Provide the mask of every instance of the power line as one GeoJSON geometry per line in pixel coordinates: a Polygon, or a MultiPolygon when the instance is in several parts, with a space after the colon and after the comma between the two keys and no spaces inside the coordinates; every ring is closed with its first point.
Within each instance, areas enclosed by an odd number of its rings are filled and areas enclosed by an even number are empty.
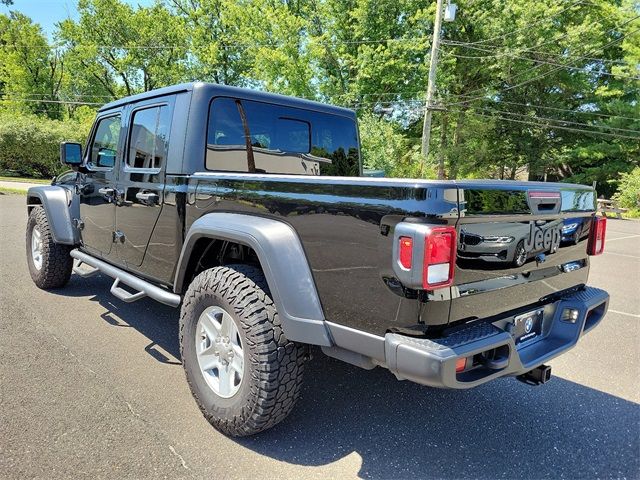
{"type": "Polygon", "coordinates": [[[0,99],[1,102],[25,102],[30,103],[28,102],[39,103],[61,104],[80,105],[91,105],[100,106],[104,103],[88,102],[66,101],[60,100],[54,100],[32,99],[24,99],[4,97],[0,99]]]}
{"type": "MultiPolygon", "coordinates": [[[[502,100],[497,101],[492,99],[486,99],[486,101],[490,101],[496,104],[505,104],[535,108],[551,110],[555,111],[568,112],[574,114],[585,114],[599,116],[609,118],[617,118],[635,121],[639,121],[640,117],[630,117],[619,115],[606,114],[598,112],[585,111],[540,105],[529,104],[502,100]]],[[[451,97],[471,97],[468,95],[458,95],[452,94],[451,97]]]]}
{"type": "MultiPolygon", "coordinates": [[[[466,111],[468,114],[510,122],[529,125],[549,129],[558,129],[562,130],[588,134],[593,134],[615,138],[623,139],[640,140],[640,136],[631,136],[598,131],[596,130],[575,128],[558,125],[541,123],[542,122],[521,120],[513,118],[486,114],[480,112],[466,111]]],[[[50,104],[89,105],[103,105],[99,103],[85,102],[77,102],[53,100],[38,100],[22,99],[0,98],[0,102],[30,102],[50,104]]],[[[613,129],[623,131],[631,131],[640,133],[640,131],[625,129],[621,129],[610,127],[596,126],[558,119],[554,119],[542,117],[532,117],[538,120],[547,120],[557,122],[580,125],[587,125],[593,127],[600,127],[613,129]]],[[[492,110],[497,113],[511,115],[519,115],[512,112],[507,112],[492,110]]],[[[380,102],[373,105],[388,103],[391,104],[392,102],[380,102]]]]}
{"type": "MultiPolygon", "coordinates": [[[[611,127],[606,125],[597,125],[586,123],[578,122],[562,119],[546,117],[536,116],[512,112],[498,110],[485,107],[483,108],[488,111],[504,115],[508,115],[521,117],[531,119],[563,123],[571,125],[581,126],[595,128],[601,128],[616,131],[636,133],[640,134],[640,130],[631,129],[615,127],[611,127]]],[[[640,137],[636,138],[640,139],[640,137]]]]}
{"type": "MultiPolygon", "coordinates": [[[[551,69],[546,72],[524,81],[499,90],[499,92],[505,92],[521,86],[525,85],[549,75],[556,72],[565,67],[556,67],[551,69]]],[[[627,36],[640,30],[640,28],[627,33],[622,35],[618,38],[611,41],[601,47],[603,49],[613,44],[622,40],[627,36]]],[[[637,16],[623,24],[623,26],[630,22],[640,18],[640,15],[637,16]]],[[[458,104],[464,104],[475,100],[472,98],[463,102],[459,102],[458,104]]],[[[484,98],[484,95],[480,96],[474,98],[476,99],[480,99],[484,98]]],[[[527,70],[521,74],[513,78],[516,78],[523,74],[529,72],[527,70]]],[[[469,93],[473,93],[477,91],[484,90],[482,89],[478,89],[469,93]]],[[[539,67],[540,65],[535,66],[532,70],[539,67]]]]}
{"type": "MultiPolygon", "coordinates": [[[[546,51],[532,50],[546,43],[556,42],[563,37],[558,37],[549,42],[543,43],[530,48],[524,48],[517,53],[528,53],[554,57],[558,57],[569,60],[573,59],[578,60],[582,59],[600,63],[610,63],[628,66],[628,62],[618,59],[610,59],[593,57],[576,55],[569,55],[565,53],[557,53],[546,51]]],[[[446,40],[446,45],[488,52],[493,52],[505,48],[504,46],[484,45],[477,47],[470,43],[451,40],[446,40]]],[[[509,54],[504,52],[494,53],[487,55],[465,56],[452,54],[451,52],[447,52],[448,55],[460,56],[464,58],[476,58],[478,59],[487,58],[501,57],[509,54]]]]}
{"type": "MultiPolygon", "coordinates": [[[[586,66],[584,67],[571,66],[564,64],[517,55],[509,52],[504,52],[492,55],[480,56],[466,56],[449,52],[446,54],[456,57],[470,59],[498,58],[503,57],[507,57],[520,59],[542,64],[562,67],[571,70],[579,70],[598,75],[609,76],[632,79],[635,80],[640,80],[640,76],[635,76],[590,70],[586,66]]],[[[465,48],[470,48],[476,50],[487,52],[491,50],[476,47],[468,46],[465,48]]],[[[447,41],[446,41],[442,42],[448,45],[456,45],[447,41]]],[[[576,60],[582,58],[577,56],[576,60]]]]}
{"type": "MultiPolygon", "coordinates": [[[[97,98],[116,99],[118,98],[111,95],[103,95],[81,94],[60,94],[61,97],[86,98],[97,98]]],[[[57,94],[29,93],[21,93],[5,92],[5,94],[12,95],[20,95],[21,97],[57,97],[57,94]]],[[[55,99],[57,98],[50,98],[55,99]]]]}
{"type": "MultiPolygon", "coordinates": [[[[564,124],[587,127],[591,129],[581,129],[584,131],[592,131],[597,133],[597,130],[592,130],[595,128],[605,129],[615,131],[635,133],[640,134],[640,130],[608,126],[609,125],[599,125],[579,122],[558,118],[535,116],[513,112],[498,110],[487,107],[481,107],[484,111],[506,115],[515,116],[531,120],[535,120],[560,123],[564,124]]],[[[468,110],[463,113],[468,113],[474,115],[479,113],[472,110],[468,110]]],[[[504,120],[511,120],[518,121],[515,119],[499,117],[504,120]]],[[[625,138],[632,138],[640,140],[640,136],[634,137],[627,137],[625,138]]],[[[499,118],[492,115],[490,116],[493,118],[499,118]]]]}
{"type": "MultiPolygon", "coordinates": [[[[579,114],[592,115],[606,118],[617,119],[623,119],[633,121],[640,121],[640,117],[637,118],[619,115],[607,114],[599,112],[593,112],[546,106],[507,101],[495,101],[486,99],[498,105],[503,104],[528,107],[538,109],[543,109],[574,114],[579,114]]],[[[404,104],[418,104],[422,106],[424,99],[400,99],[402,100],[384,101],[353,102],[358,106],[367,105],[374,106],[378,105],[401,106],[404,104]]],[[[640,133],[640,130],[626,129],[601,125],[586,124],[558,118],[542,117],[536,116],[536,118],[567,123],[568,122],[593,127],[621,130],[640,133]]],[[[529,115],[520,114],[513,112],[509,112],[491,109],[492,111],[501,112],[509,114],[529,117],[529,115]]],[[[454,97],[465,97],[465,95],[451,95],[454,97]]],[[[464,113],[473,113],[465,109],[464,113]]]]}
{"type": "MultiPolygon", "coordinates": [[[[560,67],[554,68],[541,75],[516,85],[512,87],[508,87],[505,91],[531,82],[550,74],[560,70],[560,67]]],[[[511,79],[512,81],[529,73],[541,67],[543,65],[537,65],[516,75],[511,79]]],[[[627,34],[623,34],[618,38],[611,41],[601,47],[603,49],[612,44],[622,40],[627,34]]],[[[624,22],[619,28],[624,26],[639,18],[640,18],[640,15],[624,22]]],[[[563,35],[552,40],[555,42],[569,35],[568,32],[563,35]]],[[[484,88],[480,88],[468,93],[479,92],[485,90],[484,88]]],[[[536,46],[532,48],[537,48],[545,43],[551,43],[551,41],[536,45],[536,46]]],[[[592,49],[587,55],[589,55],[596,51],[596,49],[592,49]]],[[[635,33],[635,31],[628,33],[635,33]]]]}
{"type": "MultiPolygon", "coordinates": [[[[533,104],[522,103],[503,100],[497,101],[486,99],[497,105],[502,104],[521,106],[536,109],[540,109],[577,114],[590,115],[608,118],[615,118],[636,121],[640,120],[640,118],[586,111],[576,110],[533,104]]],[[[372,106],[378,105],[385,106],[399,106],[403,104],[422,104],[425,100],[418,98],[412,99],[383,100],[375,101],[361,101],[354,99],[353,104],[357,106],[367,105],[372,106]]],[[[77,104],[88,105],[103,105],[102,103],[65,100],[41,99],[8,97],[6,96],[0,100],[22,102],[49,103],[77,104]]],[[[406,93],[423,93],[421,92],[382,92],[378,93],[357,94],[356,97],[380,96],[398,95],[406,93]]],[[[113,99],[113,96],[83,95],[74,95],[68,96],[74,98],[102,98],[113,99]]],[[[28,96],[53,96],[49,94],[20,94],[28,96]]],[[[538,117],[541,118],[563,122],[571,122],[563,119],[554,119],[543,117],[538,117]]],[[[453,94],[449,97],[470,97],[467,95],[457,95],[453,94]]],[[[523,115],[513,112],[495,111],[515,115],[523,115]]],[[[342,98],[350,94],[341,94],[333,98],[342,98]]],[[[454,106],[461,102],[448,104],[454,106]]],[[[637,130],[621,129],[635,132],[637,130]]],[[[614,128],[608,127],[600,126],[606,128],[614,128]]],[[[591,124],[583,124],[592,126],[591,124]]]]}
{"type": "Polygon", "coordinates": [[[532,122],[510,118],[484,114],[479,112],[468,111],[467,113],[474,115],[501,120],[509,122],[513,122],[535,126],[548,129],[557,129],[575,132],[600,135],[615,138],[625,139],[640,140],[640,136],[631,136],[595,131],[555,125],[551,125],[537,122],[532,122]]]}
{"type": "MultiPolygon", "coordinates": [[[[569,66],[557,63],[526,57],[518,56],[510,53],[506,53],[500,56],[507,56],[511,58],[515,58],[530,61],[542,65],[560,66],[566,69],[571,70],[584,71],[582,72],[593,74],[600,76],[607,76],[637,80],[640,80],[640,76],[632,76],[624,74],[620,74],[590,70],[586,67],[579,67],[569,66]]],[[[451,53],[447,54],[456,58],[475,59],[497,57],[499,55],[493,56],[468,56],[451,53]]]]}
{"type": "MultiPolygon", "coordinates": [[[[74,45],[67,47],[63,45],[55,46],[24,45],[4,44],[0,48],[10,48],[19,49],[23,48],[48,50],[52,51],[57,50],[72,50],[82,48],[94,49],[123,50],[160,50],[187,49],[190,53],[194,49],[189,45],[78,45],[74,45]]],[[[311,36],[310,40],[323,45],[353,45],[368,44],[391,43],[409,43],[413,42],[420,43],[420,46],[431,38],[430,34],[429,36],[406,38],[392,38],[365,40],[320,40],[311,36]]],[[[222,45],[217,45],[218,48],[236,48],[240,47],[249,48],[258,47],[273,48],[277,48],[282,45],[270,43],[258,43],[234,42],[226,43],[222,42],[222,45]]]]}
{"type": "MultiPolygon", "coordinates": [[[[413,95],[425,93],[421,90],[406,92],[378,92],[353,94],[349,93],[345,93],[338,95],[333,95],[332,98],[339,98],[352,97],[353,101],[359,104],[373,105],[380,104],[392,105],[406,103],[423,103],[425,98],[400,98],[393,100],[385,100],[362,102],[358,101],[359,98],[370,97],[393,97],[405,95],[413,95]]],[[[622,115],[618,115],[565,108],[553,107],[528,103],[514,102],[506,100],[495,100],[487,98],[483,100],[498,104],[515,105],[524,107],[541,109],[583,115],[591,115],[608,118],[617,118],[635,121],[640,121],[640,117],[629,117],[622,115]]],[[[109,100],[116,99],[112,95],[70,94],[65,94],[60,96],[64,99],[73,98],[105,98],[109,100]]],[[[10,95],[19,95],[22,97],[56,97],[55,95],[44,93],[13,93],[10,95]]],[[[444,98],[474,98],[473,95],[457,94],[449,94],[444,98]]]]}

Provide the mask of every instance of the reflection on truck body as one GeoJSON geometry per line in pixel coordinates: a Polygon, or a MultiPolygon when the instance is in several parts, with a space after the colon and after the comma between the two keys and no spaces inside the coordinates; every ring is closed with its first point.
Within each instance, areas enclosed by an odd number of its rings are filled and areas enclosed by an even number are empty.
{"type": "Polygon", "coordinates": [[[549,221],[498,223],[493,222],[487,223],[465,225],[460,234],[458,250],[458,257],[462,259],[490,262],[497,262],[508,263],[519,268],[537,253],[555,253],[560,245],[562,220],[549,221]]]}

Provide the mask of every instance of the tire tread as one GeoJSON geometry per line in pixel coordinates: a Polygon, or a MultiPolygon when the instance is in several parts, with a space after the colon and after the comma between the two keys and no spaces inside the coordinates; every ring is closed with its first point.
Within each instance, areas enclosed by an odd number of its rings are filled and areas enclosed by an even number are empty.
{"type": "Polygon", "coordinates": [[[189,314],[198,298],[206,293],[214,292],[223,297],[232,305],[244,328],[248,352],[247,358],[254,366],[249,399],[240,414],[229,417],[210,410],[203,404],[187,371],[187,380],[198,405],[206,418],[217,429],[230,436],[246,436],[271,428],[289,415],[300,394],[305,360],[308,354],[305,346],[288,340],[284,335],[279,317],[269,293],[267,282],[261,269],[248,265],[241,264],[217,267],[204,271],[194,279],[184,297],[180,325],[180,345],[184,364],[183,346],[185,341],[193,341],[185,338],[185,316],[189,314]]]}
{"type": "Polygon", "coordinates": [[[73,258],[70,256],[71,246],[55,243],[51,232],[51,228],[44,208],[40,206],[35,206],[30,213],[26,241],[27,253],[31,276],[35,284],[40,288],[46,290],[60,288],[67,284],[71,276],[73,265],[73,258]],[[43,259],[42,268],[38,271],[32,264],[30,247],[32,230],[36,224],[40,230],[43,247],[42,253],[43,259]]]}

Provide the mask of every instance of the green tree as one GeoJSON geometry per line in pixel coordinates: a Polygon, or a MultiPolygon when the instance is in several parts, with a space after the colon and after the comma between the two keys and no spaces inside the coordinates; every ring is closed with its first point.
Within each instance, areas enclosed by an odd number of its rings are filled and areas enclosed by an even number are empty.
{"type": "Polygon", "coordinates": [[[67,19],[61,23],[57,36],[66,50],[66,57],[73,68],[69,70],[68,85],[80,85],[89,90],[89,94],[107,95],[115,98],[140,92],[183,81],[187,71],[187,50],[185,36],[184,21],[161,5],[134,8],[118,0],[80,0],[78,4],[79,21],[67,19]]]}
{"type": "Polygon", "coordinates": [[[255,43],[252,38],[244,36],[245,27],[244,22],[253,20],[242,11],[251,5],[251,2],[238,2],[231,0],[166,0],[176,16],[180,18],[188,32],[187,42],[189,49],[189,77],[194,79],[228,85],[243,86],[256,85],[251,80],[248,47],[255,43]]]}
{"type": "MultiPolygon", "coordinates": [[[[513,1],[508,3],[488,1],[463,6],[457,20],[446,28],[439,83],[439,94],[455,120],[454,133],[467,139],[475,137],[474,132],[465,132],[470,117],[493,120],[495,131],[482,134],[498,147],[493,159],[495,176],[510,179],[525,166],[529,169],[531,178],[566,179],[584,183],[616,177],[618,172],[630,169],[637,160],[638,140],[620,138],[639,130],[637,105],[638,91],[638,59],[632,57],[638,43],[636,13],[629,3],[604,1],[560,3],[545,0],[538,2],[513,1]],[[622,115],[628,118],[610,117],[605,115],[622,115]]],[[[451,171],[460,170],[462,160],[450,149],[444,149],[451,171]]]]}
{"type": "MultiPolygon", "coordinates": [[[[434,0],[162,0],[150,7],[133,7],[120,0],[79,0],[79,19],[61,22],[56,35],[59,48],[52,50],[38,26],[16,13],[0,18],[0,89],[5,96],[41,95],[61,101],[99,102],[190,79],[263,89],[355,108],[362,122],[361,134],[366,165],[395,176],[418,176],[422,159],[418,152],[435,6],[434,0]]],[[[461,3],[455,22],[445,23],[436,84],[439,109],[434,115],[430,154],[424,176],[434,175],[434,165],[443,163],[447,177],[524,178],[575,181],[589,184],[596,179],[606,195],[613,192],[621,175],[638,165],[640,142],[640,24],[637,0],[538,0],[477,0],[461,3]]],[[[20,102],[16,107],[52,116],[77,115],[74,104],[61,111],[60,105],[20,102]]]]}
{"type": "Polygon", "coordinates": [[[13,11],[6,15],[0,15],[0,92],[3,96],[2,102],[5,107],[20,112],[42,113],[50,118],[62,118],[62,109],[59,104],[42,102],[45,100],[56,100],[60,87],[64,70],[62,59],[57,51],[52,50],[40,26],[32,22],[30,18],[18,12],[13,11]]]}
{"type": "Polygon", "coordinates": [[[630,172],[622,174],[620,180],[618,189],[613,198],[618,201],[621,207],[640,211],[640,167],[637,167],[630,172]]]}

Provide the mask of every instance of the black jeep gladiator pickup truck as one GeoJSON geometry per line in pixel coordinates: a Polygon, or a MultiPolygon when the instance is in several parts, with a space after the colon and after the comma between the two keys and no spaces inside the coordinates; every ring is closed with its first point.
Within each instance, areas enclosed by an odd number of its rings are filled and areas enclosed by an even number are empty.
{"type": "Polygon", "coordinates": [[[300,391],[304,365],[313,344],[328,355],[367,369],[382,365],[397,376],[426,386],[465,389],[508,375],[535,385],[548,381],[551,369],[543,363],[572,348],[583,334],[596,326],[607,312],[608,293],[586,286],[590,256],[603,252],[606,220],[595,216],[595,193],[592,188],[573,184],[473,180],[447,181],[363,177],[356,117],[353,111],[304,100],[199,82],[160,89],[109,103],[100,109],[84,152],[79,144],[62,143],[61,160],[77,172],[76,180],[31,188],[28,193],[27,259],[31,275],[38,288],[63,288],[72,273],[85,277],[100,272],[115,279],[110,292],[126,303],[147,297],[175,307],[180,306],[180,341],[183,366],[194,397],[207,419],[224,433],[236,436],[253,434],[278,424],[292,409],[300,391]],[[575,223],[586,224],[584,236],[564,235],[575,223]]]}

